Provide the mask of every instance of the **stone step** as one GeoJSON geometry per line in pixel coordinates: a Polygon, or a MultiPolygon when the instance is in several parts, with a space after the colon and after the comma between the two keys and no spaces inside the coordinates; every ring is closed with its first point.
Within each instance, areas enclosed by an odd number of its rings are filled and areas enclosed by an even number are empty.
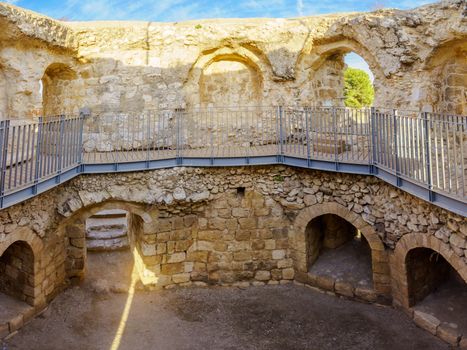
{"type": "Polygon", "coordinates": [[[95,230],[93,229],[88,229],[86,232],[86,238],[89,240],[102,240],[113,239],[117,238],[126,237],[127,233],[127,228],[125,227],[116,227],[118,228],[102,229],[95,230]]]}
{"type": "Polygon", "coordinates": [[[120,238],[100,240],[87,240],[86,245],[88,250],[91,251],[108,251],[126,249],[129,247],[128,237],[122,237],[120,238]]]}
{"type": "Polygon", "coordinates": [[[126,217],[109,218],[105,218],[95,217],[93,216],[86,221],[86,229],[89,230],[93,230],[97,231],[100,230],[104,230],[115,229],[128,226],[127,225],[127,221],[126,217]]]}
{"type": "Polygon", "coordinates": [[[86,232],[101,232],[115,230],[127,230],[127,226],[125,225],[116,224],[114,225],[97,225],[89,227],[86,230],[86,232]]]}
{"type": "Polygon", "coordinates": [[[127,212],[123,210],[117,209],[111,209],[107,210],[104,210],[92,216],[92,218],[126,218],[127,212]]]}

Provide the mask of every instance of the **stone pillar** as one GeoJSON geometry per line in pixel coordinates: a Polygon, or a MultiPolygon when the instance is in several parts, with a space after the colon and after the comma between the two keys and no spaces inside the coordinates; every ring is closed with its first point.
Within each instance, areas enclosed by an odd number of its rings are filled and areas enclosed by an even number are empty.
{"type": "Polygon", "coordinates": [[[76,218],[71,222],[66,224],[64,228],[64,232],[66,244],[66,262],[65,266],[66,272],[66,276],[71,279],[76,278],[81,279],[84,275],[86,259],[86,249],[85,226],[85,220],[81,218],[76,218]]]}

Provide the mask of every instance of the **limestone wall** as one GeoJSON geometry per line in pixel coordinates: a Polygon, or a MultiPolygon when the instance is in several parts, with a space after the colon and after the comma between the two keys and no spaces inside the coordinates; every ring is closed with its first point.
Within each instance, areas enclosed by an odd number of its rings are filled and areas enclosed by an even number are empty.
{"type": "Polygon", "coordinates": [[[39,196],[0,212],[0,244],[2,251],[25,234],[24,229],[30,232],[23,240],[30,243],[37,239],[45,248],[35,251],[35,301],[50,299],[60,290],[68,278],[83,276],[86,261],[85,240],[85,219],[100,211],[108,209],[123,209],[131,213],[130,242],[141,277],[145,283],[156,286],[181,285],[284,283],[292,279],[307,280],[306,226],[313,218],[326,214],[338,215],[349,222],[362,233],[372,249],[373,283],[377,294],[387,297],[393,296],[402,303],[401,288],[391,287],[400,283],[405,271],[399,264],[406,264],[404,250],[423,245],[440,252],[459,274],[465,278],[467,271],[467,220],[418,199],[372,177],[300,170],[281,166],[276,167],[224,168],[209,169],[189,168],[106,175],[84,175],[39,196]]]}
{"type": "MultiPolygon", "coordinates": [[[[317,105],[342,105],[342,56],[348,52],[354,51],[365,59],[375,75],[376,105],[465,113],[464,73],[467,28],[463,0],[452,0],[407,11],[385,10],[362,14],[345,14],[295,19],[204,20],[179,23],[129,22],[59,22],[4,4],[0,5],[0,19],[5,25],[0,52],[0,68],[8,84],[6,103],[0,102],[4,114],[19,117],[29,117],[43,113],[43,104],[47,113],[77,112],[80,107],[87,106],[96,114],[167,108],[262,104],[317,105]],[[46,90],[43,97],[38,84],[43,79],[46,90]]],[[[0,85],[0,96],[6,90],[0,85]]]]}

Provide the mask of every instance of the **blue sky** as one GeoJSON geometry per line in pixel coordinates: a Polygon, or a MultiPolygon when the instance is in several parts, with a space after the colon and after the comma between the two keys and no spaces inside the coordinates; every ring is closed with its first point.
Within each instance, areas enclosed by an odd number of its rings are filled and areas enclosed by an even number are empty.
{"type": "Polygon", "coordinates": [[[29,0],[9,0],[8,2],[56,18],[65,18],[69,20],[135,20],[158,21],[179,21],[193,19],[214,18],[249,17],[293,17],[339,12],[360,11],[369,11],[377,8],[388,7],[407,9],[434,2],[434,0],[289,0],[49,0],[45,1],[29,0]]]}

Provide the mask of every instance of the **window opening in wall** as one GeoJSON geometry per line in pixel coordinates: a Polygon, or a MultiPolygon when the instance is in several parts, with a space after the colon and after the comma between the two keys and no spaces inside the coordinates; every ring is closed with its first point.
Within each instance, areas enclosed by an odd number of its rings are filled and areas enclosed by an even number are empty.
{"type": "Polygon", "coordinates": [[[237,187],[237,195],[242,196],[246,195],[245,194],[246,188],[244,187],[237,187]]]}

